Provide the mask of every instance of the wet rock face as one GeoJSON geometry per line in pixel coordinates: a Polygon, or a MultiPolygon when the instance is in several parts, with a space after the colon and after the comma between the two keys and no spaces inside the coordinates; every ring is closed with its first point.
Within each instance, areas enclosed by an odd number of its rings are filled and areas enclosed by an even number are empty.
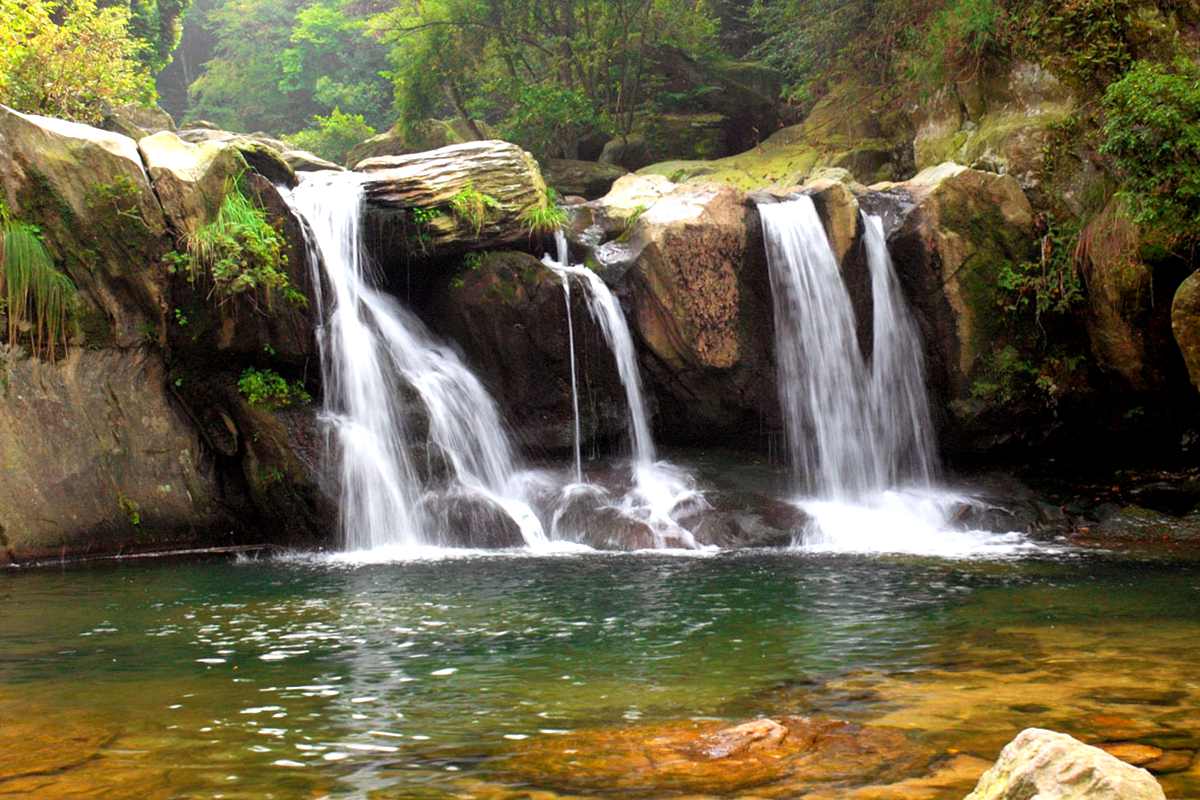
{"type": "Polygon", "coordinates": [[[986,773],[966,800],[1025,800],[1033,797],[1054,800],[1163,800],[1165,796],[1162,789],[1149,773],[1128,764],[1099,748],[1088,746],[1065,734],[1032,728],[1023,732],[1005,747],[993,768],[986,773]]]}
{"type": "Polygon", "coordinates": [[[151,547],[189,541],[194,531],[226,521],[218,505],[218,484],[192,425],[167,394],[165,369],[159,355],[128,351],[93,351],[76,349],[55,366],[26,359],[7,366],[0,415],[0,561],[6,553],[17,559],[48,554],[115,551],[124,547],[151,547]]]}
{"type": "Polygon", "coordinates": [[[678,792],[714,795],[798,796],[816,790],[895,779],[923,766],[929,760],[898,731],[867,728],[836,720],[800,717],[784,717],[777,719],[760,719],[733,726],[714,721],[683,721],[623,728],[589,730],[521,742],[502,758],[500,770],[508,777],[538,788],[566,792],[601,792],[655,796],[678,792]]]}
{"type": "Polygon", "coordinates": [[[1193,274],[1182,283],[1176,292],[1172,307],[1172,327],[1175,339],[1182,354],[1193,386],[1200,391],[1200,271],[1193,274]]]}
{"type": "Polygon", "coordinates": [[[604,242],[592,250],[602,275],[630,298],[631,325],[646,347],[642,361],[644,379],[661,404],[656,426],[666,440],[686,441],[738,439],[743,446],[753,446],[764,419],[778,416],[770,351],[772,338],[771,298],[758,218],[746,195],[730,187],[677,185],[659,176],[629,176],[618,181],[608,195],[578,212],[604,242]]]}
{"type": "MultiPolygon", "coordinates": [[[[493,252],[470,264],[458,264],[456,276],[442,282],[429,304],[431,325],[462,347],[468,364],[502,405],[503,415],[520,443],[533,452],[569,455],[574,442],[574,417],[571,394],[570,343],[562,280],[531,255],[515,252],[493,252]]],[[[581,432],[584,442],[607,442],[623,436],[626,427],[624,394],[613,358],[587,308],[584,286],[573,280],[571,292],[571,319],[575,334],[577,380],[580,396],[581,432]]]]}

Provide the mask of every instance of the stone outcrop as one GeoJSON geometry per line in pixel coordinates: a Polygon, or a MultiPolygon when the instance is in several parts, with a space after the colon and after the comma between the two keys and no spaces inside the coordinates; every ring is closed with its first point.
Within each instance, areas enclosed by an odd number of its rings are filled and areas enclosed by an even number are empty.
{"type": "Polygon", "coordinates": [[[39,226],[48,249],[82,294],[77,341],[93,347],[138,345],[148,330],[162,331],[165,309],[166,273],[159,261],[173,244],[161,206],[153,191],[133,139],[76,123],[17,113],[0,106],[0,182],[5,200],[14,217],[39,226]]]}
{"type": "Polygon", "coordinates": [[[402,231],[408,240],[408,250],[423,249],[442,255],[457,251],[488,248],[530,240],[529,224],[521,218],[524,213],[545,201],[546,187],[536,160],[521,148],[502,141],[491,140],[454,145],[413,155],[372,158],[359,163],[356,169],[367,174],[364,184],[369,214],[382,222],[383,227],[402,231]],[[452,200],[463,191],[476,192],[491,198],[478,222],[462,218],[452,210],[452,200]]]}
{"type": "Polygon", "coordinates": [[[167,130],[139,140],[138,148],[168,221],[178,236],[188,236],[214,219],[230,184],[248,169],[239,151],[229,144],[210,141],[193,145],[167,130]]]}
{"type": "Polygon", "coordinates": [[[144,138],[141,146],[121,134],[0,109],[0,195],[15,218],[37,226],[56,265],[78,286],[70,345],[54,364],[27,358],[19,345],[5,345],[0,365],[0,439],[4,439],[0,480],[0,550],[12,559],[237,541],[243,534],[277,541],[328,529],[329,512],[320,493],[314,415],[251,409],[236,388],[237,375],[250,364],[300,372],[313,354],[313,321],[302,303],[267,313],[217,298],[165,257],[190,233],[213,218],[231,179],[238,176],[284,238],[289,280],[314,306],[302,227],[268,179],[257,173],[235,144],[217,141],[194,145],[167,131],[144,138]]]}
{"type": "Polygon", "coordinates": [[[1046,149],[1051,142],[1056,126],[1066,120],[1077,106],[1072,94],[1053,74],[1037,64],[1017,61],[1005,73],[980,76],[943,89],[934,99],[917,107],[913,122],[916,128],[913,145],[917,169],[925,169],[949,161],[978,169],[1010,175],[1027,191],[1037,194],[1040,189],[1046,149]]]}
{"type": "Polygon", "coordinates": [[[624,168],[603,163],[565,159],[548,159],[541,163],[546,184],[556,190],[561,197],[575,196],[590,200],[599,198],[608,193],[615,181],[627,173],[624,168]]]}
{"type": "Polygon", "coordinates": [[[629,176],[617,181],[609,195],[580,210],[580,223],[603,228],[609,241],[595,249],[593,256],[606,280],[628,292],[631,322],[647,349],[643,368],[664,406],[658,423],[685,441],[703,431],[709,435],[746,436],[759,429],[764,418],[778,417],[771,355],[771,299],[759,224],[753,205],[744,194],[728,186],[676,185],[659,176],[629,176]]]}
{"type": "Polygon", "coordinates": [[[966,800],[1025,800],[1030,797],[1045,800],[1166,800],[1163,790],[1148,771],[1129,765],[1099,748],[1088,746],[1065,734],[1032,728],[1024,731],[1005,747],[996,763],[982,778],[966,800]]]}
{"type": "Polygon", "coordinates": [[[227,520],[221,509],[216,475],[197,434],[168,392],[166,371],[160,356],[152,352],[74,348],[56,365],[23,358],[0,365],[3,393],[0,399],[0,559],[102,552],[180,544],[197,538],[212,543],[211,529],[227,520]]]}
{"type": "Polygon", "coordinates": [[[970,413],[972,383],[987,371],[989,354],[1003,338],[998,276],[1005,265],[1015,265],[1030,256],[1034,241],[1034,214],[1028,200],[1014,178],[947,163],[925,170],[907,182],[871,187],[893,203],[893,218],[889,244],[902,280],[909,288],[927,346],[931,382],[961,415],[970,413]]]}
{"type": "Polygon", "coordinates": [[[297,180],[295,172],[285,155],[293,151],[285,142],[262,133],[243,134],[204,127],[195,127],[178,131],[178,137],[193,144],[212,143],[234,146],[252,168],[276,184],[294,186],[297,180]]]}

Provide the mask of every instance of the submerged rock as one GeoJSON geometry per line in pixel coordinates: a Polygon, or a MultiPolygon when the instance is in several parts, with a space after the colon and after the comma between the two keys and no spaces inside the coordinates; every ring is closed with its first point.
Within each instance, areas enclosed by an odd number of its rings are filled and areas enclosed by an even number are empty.
{"type": "Polygon", "coordinates": [[[777,719],[760,719],[730,727],[715,721],[686,721],[618,728],[602,728],[534,739],[514,745],[498,764],[501,773],[531,786],[565,792],[599,792],[659,796],[673,792],[748,795],[754,790],[793,797],[826,787],[857,785],[898,778],[924,766],[928,759],[898,731],[865,727],[835,720],[800,717],[784,717],[777,719]]]}
{"type": "Polygon", "coordinates": [[[982,778],[966,800],[1027,800],[1032,797],[1041,800],[1166,800],[1162,789],[1148,772],[1129,765],[1098,748],[1089,746],[1065,734],[1031,728],[1024,731],[1005,747],[996,763],[982,778]]]}

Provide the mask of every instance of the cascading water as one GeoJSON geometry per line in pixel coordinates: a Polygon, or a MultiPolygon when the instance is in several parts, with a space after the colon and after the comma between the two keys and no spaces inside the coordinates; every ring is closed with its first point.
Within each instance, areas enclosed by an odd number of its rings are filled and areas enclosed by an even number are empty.
{"type": "MultiPolygon", "coordinates": [[[[684,508],[694,510],[705,505],[702,494],[695,489],[693,480],[679,468],[658,461],[632,335],[619,303],[609,288],[595,272],[585,267],[569,265],[569,248],[564,234],[560,230],[556,235],[557,260],[547,255],[542,262],[562,279],[567,300],[569,326],[570,278],[576,279],[583,285],[590,315],[597,323],[613,354],[625,393],[633,456],[633,490],[621,500],[620,509],[629,516],[644,520],[659,536],[668,535],[675,543],[690,547],[696,546],[693,537],[674,520],[677,512],[684,508]]],[[[574,398],[575,415],[576,451],[579,452],[579,415],[577,394],[574,398]]],[[[571,365],[574,385],[575,356],[572,332],[571,349],[571,365]]]]}
{"type": "Polygon", "coordinates": [[[880,218],[864,216],[865,244],[873,298],[873,335],[871,359],[865,358],[858,343],[853,306],[838,263],[811,198],[802,196],[786,202],[759,205],[774,301],[778,382],[789,454],[802,484],[798,503],[810,517],[799,544],[809,550],[855,552],[901,552],[953,556],[988,551],[997,552],[1023,546],[1020,537],[973,531],[949,531],[949,517],[972,500],[962,495],[932,488],[936,472],[935,443],[924,385],[924,360],[918,331],[895,275],[880,218]]]}
{"type": "Polygon", "coordinates": [[[294,208],[307,221],[317,258],[313,258],[314,285],[327,281],[332,297],[318,296],[318,318],[324,321],[318,332],[325,399],[324,418],[335,444],[340,473],[341,525],[346,548],[355,550],[443,543],[443,534],[429,509],[432,498],[460,495],[495,506],[515,521],[528,545],[545,542],[543,527],[521,493],[511,446],[494,400],[452,350],[436,342],[418,319],[368,283],[368,262],[362,246],[363,191],[359,174],[326,172],[307,175],[290,196],[294,208]],[[418,469],[411,449],[420,426],[426,426],[427,472],[445,474],[431,478],[418,469]],[[405,398],[418,400],[424,421],[415,424],[405,398]]]}

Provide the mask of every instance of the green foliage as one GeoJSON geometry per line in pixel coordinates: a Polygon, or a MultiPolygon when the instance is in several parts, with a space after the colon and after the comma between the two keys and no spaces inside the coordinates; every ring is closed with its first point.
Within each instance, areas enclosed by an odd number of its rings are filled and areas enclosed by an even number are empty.
{"type": "Polygon", "coordinates": [[[528,228],[530,236],[540,236],[549,235],[559,230],[567,224],[568,218],[567,212],[558,202],[557,193],[551,188],[547,188],[541,195],[538,202],[523,211],[520,216],[520,221],[528,228]]]}
{"type": "Polygon", "coordinates": [[[300,381],[289,382],[276,372],[270,369],[259,369],[247,367],[237,381],[239,391],[252,406],[273,410],[311,402],[311,397],[300,381]]]}
{"type": "MultiPolygon", "coordinates": [[[[198,21],[214,38],[214,55],[191,86],[189,116],[208,119],[233,130],[265,130],[281,135],[309,128],[314,116],[334,116],[333,109],[351,118],[361,116],[364,124],[378,129],[390,123],[389,81],[380,73],[387,67],[386,49],[366,36],[366,15],[377,7],[354,0],[212,0],[212,6],[198,21]]],[[[340,120],[334,124],[340,134],[347,128],[340,120]]],[[[318,134],[326,128],[318,121],[316,127],[318,134]]]]}
{"type": "Polygon", "coordinates": [[[1007,345],[998,349],[987,357],[982,374],[971,385],[971,397],[987,406],[1007,406],[1017,404],[1033,404],[1048,409],[1053,409],[1072,384],[1080,380],[1085,369],[1086,359],[1079,355],[1068,355],[1056,352],[1034,357],[1023,353],[1014,345],[1007,345]]]}
{"type": "Polygon", "coordinates": [[[628,241],[637,223],[645,212],[648,210],[648,206],[639,203],[633,210],[622,222],[622,230],[616,240],[623,243],[628,241]]]}
{"type": "Polygon", "coordinates": [[[1007,44],[1007,16],[1000,0],[951,0],[922,27],[917,35],[910,34],[910,41],[901,58],[906,75],[922,87],[936,88],[951,82],[973,79],[978,76],[985,59],[1004,50],[1007,44]]]}
{"type": "Polygon", "coordinates": [[[154,82],[141,60],[148,47],[131,33],[130,8],[118,5],[99,8],[94,0],[0,0],[0,102],[21,111],[64,118],[92,124],[100,122],[107,107],[130,103],[148,105],[155,99],[154,82]]]}
{"type": "Polygon", "coordinates": [[[336,105],[327,116],[316,115],[313,119],[313,126],[287,137],[290,144],[299,149],[307,150],[323,158],[340,164],[345,162],[351,149],[376,134],[376,130],[367,123],[362,114],[345,114],[336,105]]]}
{"type": "Polygon", "coordinates": [[[454,216],[462,222],[473,228],[475,237],[478,238],[490,210],[497,210],[502,208],[501,204],[493,197],[477,190],[469,183],[451,197],[449,205],[454,216]]]}
{"type": "Polygon", "coordinates": [[[1193,245],[1200,240],[1200,66],[1191,61],[1181,60],[1170,66],[1140,61],[1122,78],[1109,86],[1103,98],[1104,118],[1102,152],[1112,158],[1123,181],[1121,196],[1133,213],[1134,221],[1143,226],[1154,229],[1170,242],[1193,245]]]}
{"type": "Polygon", "coordinates": [[[76,289],[70,278],[55,268],[54,261],[42,242],[39,230],[34,226],[10,218],[5,208],[0,205],[0,296],[7,319],[7,345],[15,347],[25,334],[29,338],[32,353],[53,360],[59,347],[67,347],[69,335],[69,324],[76,298],[76,289]]]}
{"type": "Polygon", "coordinates": [[[375,16],[370,23],[383,42],[391,46],[396,105],[407,127],[426,119],[452,115],[467,121],[480,118],[502,121],[519,143],[545,153],[574,154],[581,134],[610,119],[615,130],[628,133],[636,113],[647,108],[655,93],[655,54],[672,47],[699,58],[714,56],[718,24],[705,2],[692,0],[514,0],[427,0],[420,3],[404,3],[375,16]],[[562,139],[553,139],[555,130],[562,132],[562,139]]]}
{"type": "Polygon", "coordinates": [[[176,256],[170,260],[172,266],[182,264],[187,270],[190,282],[194,283],[205,277],[211,284],[210,296],[216,296],[221,303],[236,296],[263,297],[268,308],[272,306],[274,294],[281,293],[285,300],[294,305],[306,305],[307,299],[289,283],[284,252],[285,241],[268,220],[264,211],[235,182],[229,185],[215,220],[188,235],[186,260],[176,256]]]}
{"type": "Polygon", "coordinates": [[[525,85],[517,92],[511,111],[500,127],[505,138],[519,143],[539,158],[574,157],[573,145],[589,135],[611,132],[611,125],[582,91],[551,85],[525,85]]]}
{"type": "Polygon", "coordinates": [[[1070,86],[1085,91],[1097,91],[1122,72],[1132,60],[1132,48],[1128,39],[1130,27],[1129,17],[1136,7],[1134,0],[1033,0],[1023,10],[1023,34],[1027,49],[1041,56],[1070,86]]]}
{"type": "Polygon", "coordinates": [[[1075,228],[1054,228],[1043,238],[1042,257],[1036,261],[1028,261],[1014,267],[1010,262],[1003,262],[996,282],[1004,292],[1002,307],[1007,313],[1018,314],[1033,310],[1035,320],[1040,323],[1044,314],[1067,315],[1081,305],[1084,298],[1084,285],[1076,263],[1075,251],[1079,233],[1075,228]]]}

